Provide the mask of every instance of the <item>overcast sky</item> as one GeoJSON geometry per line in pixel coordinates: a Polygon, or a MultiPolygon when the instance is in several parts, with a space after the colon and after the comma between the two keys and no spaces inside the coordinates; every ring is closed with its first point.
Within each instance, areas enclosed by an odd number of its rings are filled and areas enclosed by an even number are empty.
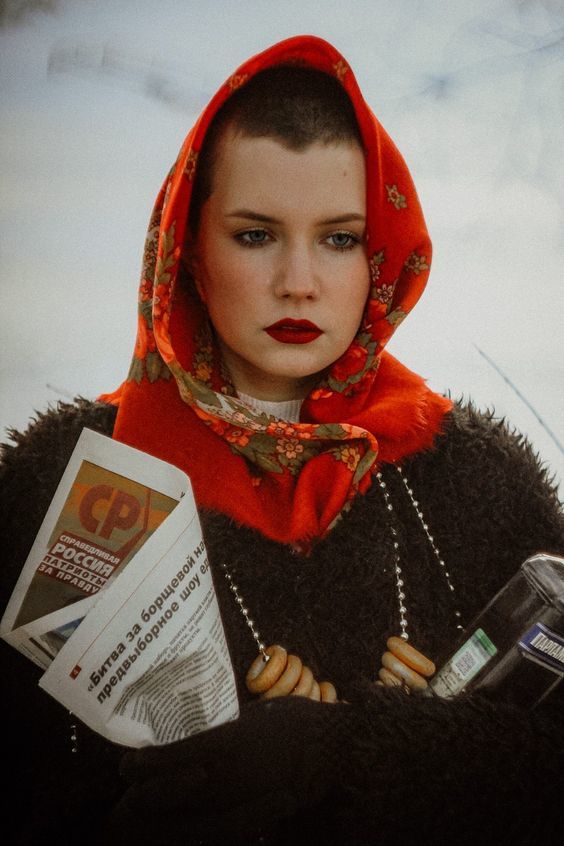
{"type": "Polygon", "coordinates": [[[434,243],[434,263],[427,292],[390,344],[390,351],[428,379],[435,389],[474,399],[480,407],[493,407],[526,433],[560,480],[564,475],[564,408],[562,344],[564,241],[564,3],[559,0],[374,0],[342,2],[231,0],[137,0],[52,0],[25,2],[0,3],[1,164],[2,186],[0,253],[2,294],[0,372],[0,427],[25,427],[31,415],[54,401],[79,394],[90,397],[117,386],[126,375],[134,341],[136,292],[145,230],[156,193],[198,111],[238,63],[274,42],[294,34],[311,33],[329,39],[348,58],[370,104],[402,151],[413,173],[434,243]],[[512,388],[477,348],[481,349],[514,384],[512,388]]]}

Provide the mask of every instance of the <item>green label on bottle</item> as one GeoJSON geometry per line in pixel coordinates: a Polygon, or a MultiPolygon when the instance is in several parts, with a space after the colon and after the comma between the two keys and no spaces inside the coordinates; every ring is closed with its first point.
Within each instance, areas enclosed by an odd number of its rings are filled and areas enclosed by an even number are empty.
{"type": "Polygon", "coordinates": [[[499,651],[484,631],[480,627],[474,633],[443,667],[430,683],[431,688],[438,696],[448,698],[458,695],[464,688],[490,660],[499,651]]]}

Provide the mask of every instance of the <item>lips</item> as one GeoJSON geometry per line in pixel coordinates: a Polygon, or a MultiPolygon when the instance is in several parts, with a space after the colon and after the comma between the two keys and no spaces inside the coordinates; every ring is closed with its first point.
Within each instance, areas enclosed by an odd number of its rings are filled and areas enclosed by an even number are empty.
{"type": "Polygon", "coordinates": [[[323,333],[319,327],[307,320],[297,320],[290,318],[285,318],[267,327],[264,331],[275,340],[281,343],[288,344],[307,344],[313,341],[323,333]]]}

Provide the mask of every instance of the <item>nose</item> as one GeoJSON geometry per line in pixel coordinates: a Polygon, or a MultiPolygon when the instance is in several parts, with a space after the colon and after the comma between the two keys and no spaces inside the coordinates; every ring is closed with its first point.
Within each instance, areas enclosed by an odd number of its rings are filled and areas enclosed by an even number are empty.
{"type": "Polygon", "coordinates": [[[288,299],[316,299],[319,294],[319,280],[314,256],[307,245],[294,244],[287,247],[279,258],[279,262],[276,268],[274,282],[274,292],[277,297],[288,299]]]}

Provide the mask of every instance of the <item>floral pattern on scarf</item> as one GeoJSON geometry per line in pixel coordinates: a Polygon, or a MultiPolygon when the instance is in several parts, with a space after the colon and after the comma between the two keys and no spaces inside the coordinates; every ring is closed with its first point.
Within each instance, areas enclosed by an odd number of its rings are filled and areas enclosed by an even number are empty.
{"type": "MultiPolygon", "coordinates": [[[[403,159],[366,104],[348,64],[330,44],[313,36],[298,36],[282,42],[245,62],[222,86],[190,132],[159,193],[148,228],[141,275],[137,339],[128,379],[115,393],[102,398],[120,405],[115,437],[184,465],[190,476],[198,477],[197,458],[186,459],[180,443],[195,420],[176,409],[169,413],[175,391],[200,423],[217,436],[213,450],[224,456],[220,443],[245,464],[245,475],[240,467],[232,466],[233,475],[253,488],[241,493],[243,503],[269,476],[278,481],[272,501],[253,502],[261,516],[249,518],[252,508],[239,509],[208,489],[205,479],[198,483],[204,502],[250,522],[271,536],[286,540],[296,535],[320,536],[329,529],[348,502],[368,487],[382,446],[379,399],[384,377],[377,376],[384,348],[396,328],[418,300],[426,284],[431,258],[431,247],[415,189],[403,159]],[[190,200],[199,152],[213,116],[226,99],[257,72],[273,65],[298,62],[335,75],[353,102],[365,150],[367,182],[367,223],[366,246],[372,285],[357,336],[303,403],[300,422],[291,424],[251,410],[236,395],[225,369],[203,305],[188,284],[182,284],[181,270],[190,200]],[[166,438],[179,440],[175,448],[158,440],[151,427],[139,425],[139,415],[162,422],[169,415],[166,438]],[[302,510],[286,518],[286,530],[278,513],[281,509],[302,510]],[[306,514],[304,502],[314,503],[315,514],[306,514]],[[328,478],[327,457],[334,462],[328,478]]],[[[428,445],[449,404],[443,399],[429,416],[427,431],[410,440],[410,444],[428,445]]],[[[414,431],[424,428],[409,403],[407,382],[397,400],[406,415],[412,414],[414,431]]],[[[427,401],[437,396],[425,388],[427,401]]]]}

